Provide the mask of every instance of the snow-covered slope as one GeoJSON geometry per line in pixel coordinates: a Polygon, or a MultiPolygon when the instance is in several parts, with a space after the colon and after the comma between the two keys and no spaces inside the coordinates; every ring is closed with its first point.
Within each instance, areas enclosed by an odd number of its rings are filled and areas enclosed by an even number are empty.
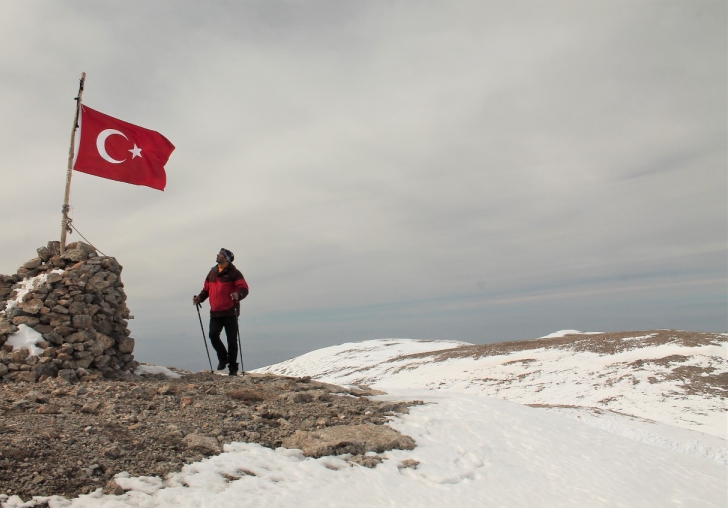
{"type": "MultiPolygon", "coordinates": [[[[728,445],[718,426],[725,417],[726,335],[659,331],[642,333],[589,335],[573,332],[530,341],[479,346],[447,341],[377,340],[326,348],[259,371],[298,376],[308,375],[340,384],[369,384],[389,392],[381,398],[396,400],[419,399],[425,401],[389,424],[416,440],[416,449],[387,451],[385,461],[373,469],[352,465],[338,457],[305,458],[298,450],[271,450],[252,443],[234,443],[225,447],[225,453],[190,465],[167,478],[119,476],[116,481],[128,491],[120,496],[105,496],[100,491],[77,499],[38,499],[51,508],[149,507],[176,508],[211,506],[218,508],[271,507],[438,507],[443,506],[528,508],[535,507],[666,507],[725,508],[728,504],[728,445]],[[626,408],[642,418],[618,412],[614,407],[626,408]],[[689,429],[711,430],[712,434],[689,429]]],[[[20,508],[31,505],[0,495],[3,506],[20,508]]]]}
{"type": "Polygon", "coordinates": [[[344,344],[320,350],[259,370],[265,372],[294,376],[309,375],[316,379],[337,384],[363,384],[387,391],[419,387],[435,391],[451,391],[475,393],[541,407],[560,408],[565,414],[588,418],[574,410],[581,408],[591,414],[610,412],[669,424],[726,438],[728,430],[725,399],[728,394],[728,335],[663,330],[605,334],[586,334],[571,330],[533,340],[483,345],[475,345],[446,341],[421,341],[402,339],[386,339],[344,344]]]}

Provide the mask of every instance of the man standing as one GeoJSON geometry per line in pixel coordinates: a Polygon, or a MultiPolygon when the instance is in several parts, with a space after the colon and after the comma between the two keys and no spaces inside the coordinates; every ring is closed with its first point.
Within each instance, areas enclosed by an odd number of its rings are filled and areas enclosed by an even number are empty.
{"type": "Polygon", "coordinates": [[[211,308],[209,334],[210,341],[217,354],[219,362],[217,370],[223,370],[229,365],[229,375],[236,376],[238,371],[237,356],[237,345],[236,338],[238,330],[239,301],[245,298],[249,292],[248,285],[242,274],[232,263],[234,256],[232,252],[222,247],[216,258],[217,265],[211,269],[205,280],[203,288],[199,295],[193,297],[193,304],[197,305],[203,302],[209,297],[211,308]],[[224,327],[227,340],[227,351],[220,339],[220,334],[224,327]]]}

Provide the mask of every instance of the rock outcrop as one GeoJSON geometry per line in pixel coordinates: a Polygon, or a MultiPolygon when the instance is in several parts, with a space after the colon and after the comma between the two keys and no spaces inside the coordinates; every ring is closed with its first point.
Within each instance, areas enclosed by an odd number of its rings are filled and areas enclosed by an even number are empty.
{"type": "Polygon", "coordinates": [[[134,369],[137,365],[133,358],[134,341],[127,326],[130,315],[121,278],[122,267],[113,257],[99,256],[93,246],[80,242],[69,244],[64,253],[59,255],[59,242],[49,242],[47,247],[38,248],[38,256],[26,262],[12,275],[0,275],[0,379],[7,381],[24,381],[31,382],[59,376],[72,383],[81,377],[106,377],[134,369]],[[12,335],[23,331],[22,326],[27,326],[42,336],[43,340],[33,346],[18,348],[5,344],[12,335]]]}
{"type": "MultiPolygon", "coordinates": [[[[390,457],[388,450],[393,448],[412,449],[414,441],[385,424],[397,414],[406,413],[422,401],[399,402],[372,400],[370,389],[334,386],[306,378],[295,378],[248,373],[244,376],[217,375],[208,372],[194,374],[182,372],[179,378],[131,375],[118,379],[85,379],[71,386],[59,376],[39,383],[0,383],[0,506],[4,495],[17,495],[27,501],[30,497],[59,495],[73,497],[102,488],[109,494],[123,494],[124,489],[113,480],[119,475],[168,477],[188,464],[219,453],[230,443],[254,443],[273,449],[280,447],[301,448],[306,456],[337,455],[353,467],[373,467],[390,457]]],[[[417,467],[414,456],[397,467],[417,467]]],[[[240,476],[255,473],[241,470],[240,476]]]]}

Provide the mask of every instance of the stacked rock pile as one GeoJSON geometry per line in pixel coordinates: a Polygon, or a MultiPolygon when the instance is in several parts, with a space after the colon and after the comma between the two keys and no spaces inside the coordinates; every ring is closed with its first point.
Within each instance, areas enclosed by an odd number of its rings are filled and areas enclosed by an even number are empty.
{"type": "Polygon", "coordinates": [[[122,269],[114,257],[99,256],[93,246],[80,242],[69,244],[64,253],[60,255],[59,242],[49,242],[48,246],[37,249],[38,256],[28,261],[12,275],[0,275],[0,378],[7,381],[22,381],[33,382],[59,376],[72,383],[86,375],[92,378],[111,377],[137,368],[133,357],[134,339],[130,337],[127,319],[132,319],[126,304],[126,297],[120,277],[122,269]],[[17,348],[6,343],[13,334],[24,332],[23,326],[27,326],[42,336],[42,340],[33,346],[17,348]]]}

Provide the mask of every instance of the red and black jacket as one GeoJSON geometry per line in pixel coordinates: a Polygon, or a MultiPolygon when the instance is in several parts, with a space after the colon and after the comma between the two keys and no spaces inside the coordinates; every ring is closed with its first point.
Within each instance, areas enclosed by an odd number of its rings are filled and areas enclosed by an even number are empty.
{"type": "Polygon", "coordinates": [[[202,292],[198,296],[199,301],[203,302],[209,297],[211,309],[210,315],[213,317],[219,317],[239,314],[239,303],[232,300],[230,296],[233,293],[238,293],[240,300],[244,299],[249,293],[249,287],[242,274],[231,262],[221,271],[218,270],[218,266],[214,266],[208,274],[205,280],[202,292]]]}

